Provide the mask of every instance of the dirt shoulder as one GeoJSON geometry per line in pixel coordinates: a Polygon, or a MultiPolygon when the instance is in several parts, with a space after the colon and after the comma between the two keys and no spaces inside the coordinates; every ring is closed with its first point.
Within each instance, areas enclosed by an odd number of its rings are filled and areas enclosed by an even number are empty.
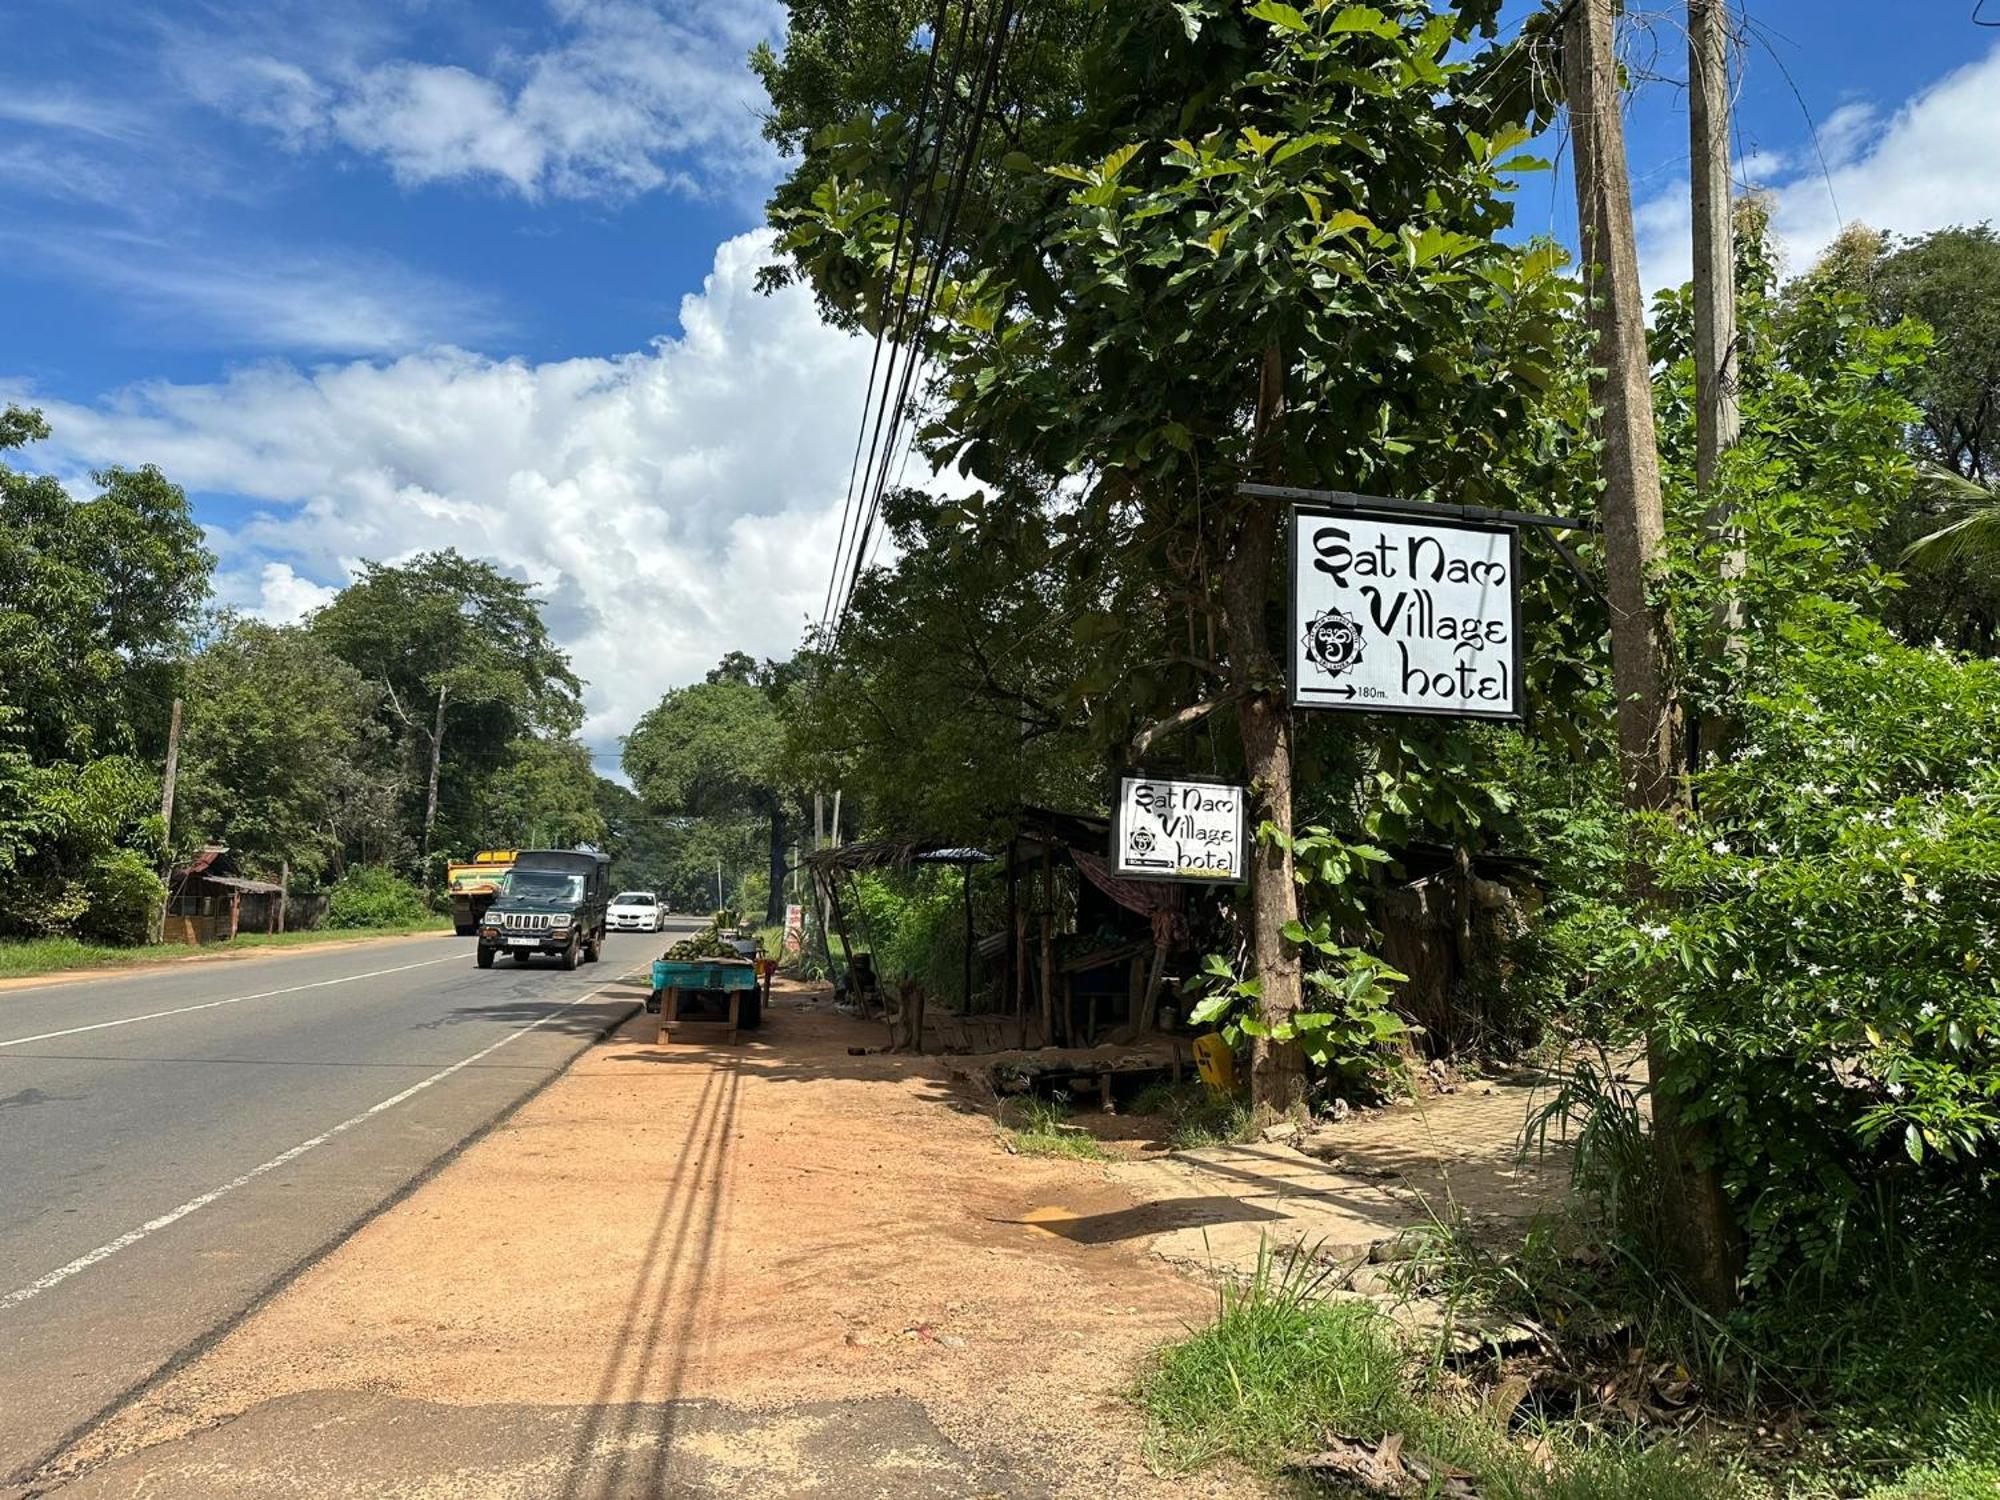
{"type": "Polygon", "coordinates": [[[382,932],[332,932],[285,944],[254,944],[243,946],[211,946],[178,953],[75,968],[57,968],[0,977],[0,994],[13,990],[124,977],[178,968],[190,964],[248,962],[261,959],[324,953],[328,948],[385,945],[453,935],[449,925],[412,931],[382,932]]]}
{"type": "Polygon", "coordinates": [[[1231,1478],[1163,1479],[1149,1471],[1127,1392],[1149,1351],[1213,1314],[1213,1294],[1148,1252],[1151,1227],[1106,1167],[1008,1155],[978,1103],[933,1059],[848,1055],[881,1035],[790,994],[777,997],[764,1032],[738,1048],[658,1047],[638,1017],[402,1205],[372,1223],[211,1350],[105,1425],[68,1458],[62,1495],[640,1495],[1046,1496],[1258,1494],[1231,1478]],[[1041,1226],[1082,1221],[1103,1230],[1083,1238],[1041,1226]]]}

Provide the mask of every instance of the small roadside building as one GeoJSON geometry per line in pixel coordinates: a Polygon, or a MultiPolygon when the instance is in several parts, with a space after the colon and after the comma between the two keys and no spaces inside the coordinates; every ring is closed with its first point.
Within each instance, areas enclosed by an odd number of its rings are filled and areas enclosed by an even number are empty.
{"type": "Polygon", "coordinates": [[[163,936],[165,942],[195,945],[227,941],[244,932],[273,933],[282,930],[284,889],[281,885],[242,876],[228,847],[213,845],[205,847],[193,860],[169,872],[167,904],[163,936]]]}

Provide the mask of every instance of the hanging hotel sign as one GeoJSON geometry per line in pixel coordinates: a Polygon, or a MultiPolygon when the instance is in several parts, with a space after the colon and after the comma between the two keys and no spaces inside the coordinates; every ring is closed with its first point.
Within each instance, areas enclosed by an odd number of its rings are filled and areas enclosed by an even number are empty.
{"type": "Polygon", "coordinates": [[[1246,880],[1246,820],[1244,787],[1216,782],[1146,776],[1120,777],[1112,833],[1113,874],[1130,879],[1175,880],[1211,884],[1240,884],[1246,880]]]}
{"type": "Polygon", "coordinates": [[[1473,520],[1417,518],[1408,511],[1380,515],[1299,507],[1292,512],[1290,557],[1291,589],[1290,702],[1297,708],[1518,720],[1522,716],[1518,532],[1512,525],[1473,520]]]}

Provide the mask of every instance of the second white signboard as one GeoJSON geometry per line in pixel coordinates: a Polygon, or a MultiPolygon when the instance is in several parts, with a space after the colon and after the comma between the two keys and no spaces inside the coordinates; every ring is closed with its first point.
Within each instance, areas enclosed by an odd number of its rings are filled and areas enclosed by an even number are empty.
{"type": "Polygon", "coordinates": [[[1297,509],[1292,517],[1290,698],[1294,707],[1504,719],[1521,718],[1518,535],[1512,527],[1452,519],[1402,518],[1297,509]]]}
{"type": "Polygon", "coordinates": [[[1120,779],[1112,835],[1113,869],[1118,876],[1135,879],[1176,880],[1218,884],[1241,883],[1245,878],[1246,817],[1243,788],[1225,783],[1127,775],[1120,779]]]}

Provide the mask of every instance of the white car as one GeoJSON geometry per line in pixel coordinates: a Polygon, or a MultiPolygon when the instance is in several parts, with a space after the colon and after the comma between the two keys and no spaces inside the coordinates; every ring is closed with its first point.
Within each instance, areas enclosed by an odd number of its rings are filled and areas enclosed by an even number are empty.
{"type": "Polygon", "coordinates": [[[624,930],[654,932],[663,930],[667,913],[665,904],[660,901],[655,893],[646,891],[626,891],[617,895],[609,905],[606,924],[610,930],[624,930]]]}

